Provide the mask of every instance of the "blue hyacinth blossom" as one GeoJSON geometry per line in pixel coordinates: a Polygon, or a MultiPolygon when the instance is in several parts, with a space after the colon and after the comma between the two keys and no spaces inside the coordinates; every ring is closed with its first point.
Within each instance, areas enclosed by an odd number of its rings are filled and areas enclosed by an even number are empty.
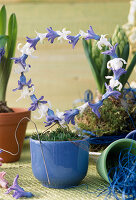
{"type": "Polygon", "coordinates": [[[46,115],[46,122],[43,122],[46,124],[45,127],[52,125],[54,123],[58,123],[62,120],[54,114],[54,111],[48,108],[47,114],[49,115],[46,115]]]}
{"type": "Polygon", "coordinates": [[[125,74],[127,71],[123,68],[121,68],[117,70],[112,70],[112,67],[111,69],[113,72],[115,80],[119,80],[121,75],[125,74]]]}
{"type": "Polygon", "coordinates": [[[47,27],[48,34],[47,32],[46,39],[47,37],[49,42],[50,40],[50,43],[53,43],[55,38],[59,37],[60,35],[55,31],[53,31],[52,27],[48,28],[47,27]]]}
{"type": "Polygon", "coordinates": [[[69,124],[71,121],[71,124],[75,125],[75,119],[74,119],[76,115],[80,114],[79,113],[79,109],[74,109],[72,110],[73,109],[66,111],[64,114],[65,119],[64,119],[67,124],[69,124]]]}
{"type": "Polygon", "coordinates": [[[100,114],[99,109],[103,104],[103,100],[100,100],[100,101],[94,104],[93,104],[89,102],[88,103],[88,104],[92,110],[92,112],[94,112],[98,117],[99,118],[100,118],[100,114]]]}
{"type": "Polygon", "coordinates": [[[36,50],[36,46],[38,42],[40,39],[40,37],[37,37],[32,39],[28,37],[26,37],[28,43],[31,44],[30,47],[30,48],[34,48],[32,49],[36,50]]]}
{"type": "Polygon", "coordinates": [[[116,98],[117,100],[118,98],[121,94],[119,91],[113,90],[111,86],[108,86],[105,82],[106,90],[107,90],[105,94],[102,96],[102,100],[104,100],[108,98],[110,96],[112,96],[116,98]]]}
{"type": "Polygon", "coordinates": [[[90,26],[90,29],[86,32],[88,32],[88,36],[84,38],[86,39],[84,40],[92,39],[99,40],[101,37],[98,35],[94,33],[92,26],[90,26]]]}
{"type": "MultiPolygon", "coordinates": [[[[25,70],[26,64],[26,60],[28,57],[29,56],[25,54],[24,53],[21,57],[17,58],[14,57],[10,59],[14,60],[15,64],[21,64],[25,70]]],[[[29,66],[30,68],[30,65],[29,66]]]]}
{"type": "Polygon", "coordinates": [[[45,96],[41,96],[38,100],[34,94],[30,96],[33,103],[31,103],[31,107],[27,110],[34,111],[38,108],[38,104],[40,103],[45,104],[47,103],[47,101],[43,101],[44,97],[45,96]]]}
{"type": "Polygon", "coordinates": [[[117,54],[116,53],[116,48],[118,45],[118,43],[117,43],[113,46],[109,48],[111,49],[103,52],[101,53],[104,54],[109,55],[114,58],[118,58],[117,54]]]}
{"type": "Polygon", "coordinates": [[[68,35],[67,38],[69,41],[70,39],[69,43],[72,44],[73,49],[77,43],[78,42],[81,35],[82,34],[77,34],[76,36],[72,36],[68,35]]]}
{"type": "Polygon", "coordinates": [[[14,91],[18,90],[22,90],[24,86],[28,86],[28,88],[30,88],[34,85],[32,84],[31,83],[31,79],[27,82],[26,83],[26,78],[23,73],[22,73],[20,77],[20,80],[18,80],[18,87],[12,90],[14,91]]]}
{"type": "Polygon", "coordinates": [[[18,198],[25,197],[30,198],[34,196],[31,192],[26,192],[23,188],[18,185],[18,181],[19,175],[17,175],[16,178],[15,178],[12,186],[8,188],[7,192],[5,193],[8,194],[12,191],[14,191],[13,196],[15,199],[20,199],[18,198]]]}
{"type": "Polygon", "coordinates": [[[3,47],[1,48],[0,49],[0,63],[1,61],[1,60],[5,53],[4,47],[3,47]]]}

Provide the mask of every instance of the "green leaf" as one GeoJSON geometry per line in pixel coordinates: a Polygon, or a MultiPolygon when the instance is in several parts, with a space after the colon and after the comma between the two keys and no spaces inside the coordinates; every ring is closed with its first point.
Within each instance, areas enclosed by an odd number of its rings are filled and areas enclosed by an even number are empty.
{"type": "Polygon", "coordinates": [[[8,37],[6,53],[7,56],[5,62],[2,63],[2,68],[1,66],[2,73],[1,71],[2,75],[1,84],[2,85],[0,89],[0,100],[5,101],[5,98],[7,85],[9,78],[11,72],[12,66],[13,61],[11,59],[14,55],[16,45],[17,31],[17,23],[15,14],[12,14],[10,17],[8,25],[8,37]]]}
{"type": "Polygon", "coordinates": [[[0,11],[0,35],[5,35],[6,31],[6,10],[5,6],[2,6],[1,10],[0,11]]]}
{"type": "MultiPolygon", "coordinates": [[[[129,53],[129,43],[127,43],[124,48],[122,53],[121,58],[122,58],[127,62],[128,61],[129,53]]],[[[126,69],[126,66],[128,65],[123,65],[123,68],[126,69]]]]}
{"type": "Polygon", "coordinates": [[[8,40],[8,36],[2,35],[0,37],[0,48],[4,47],[8,40]]]}
{"type": "Polygon", "coordinates": [[[129,78],[136,64],[136,52],[135,54],[129,66],[128,66],[126,74],[124,74],[124,75],[121,81],[122,81],[123,87],[125,85],[129,78]]]}
{"type": "Polygon", "coordinates": [[[94,63],[92,58],[91,49],[91,45],[90,43],[90,48],[87,41],[83,39],[82,41],[85,53],[86,56],[90,65],[91,70],[96,81],[96,82],[98,89],[100,92],[101,94],[102,86],[100,76],[99,72],[98,72],[97,68],[94,63]]]}

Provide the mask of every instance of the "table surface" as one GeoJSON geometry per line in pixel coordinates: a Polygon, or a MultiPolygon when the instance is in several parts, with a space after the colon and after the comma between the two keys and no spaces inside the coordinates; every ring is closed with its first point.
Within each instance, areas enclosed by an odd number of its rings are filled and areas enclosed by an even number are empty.
{"type": "MultiPolygon", "coordinates": [[[[97,196],[100,192],[101,191],[97,189],[103,189],[106,183],[105,182],[98,174],[96,170],[96,157],[90,156],[89,162],[89,166],[87,175],[84,179],[79,186],[68,189],[50,189],[43,186],[41,184],[33,175],[31,167],[30,153],[29,144],[29,140],[24,143],[23,151],[20,159],[18,162],[6,164],[6,163],[2,165],[1,170],[6,172],[6,178],[10,184],[8,185],[12,185],[13,181],[17,174],[19,174],[19,178],[18,181],[19,185],[25,189],[25,190],[33,193],[34,195],[33,200],[39,200],[37,199],[46,200],[91,200],[97,199],[101,200],[105,198],[105,196],[101,196],[97,197],[97,196]]],[[[11,194],[5,194],[6,190],[6,189],[1,188],[0,191],[0,200],[10,200],[14,199],[11,194]]],[[[27,198],[21,198],[22,200],[27,198]]]]}

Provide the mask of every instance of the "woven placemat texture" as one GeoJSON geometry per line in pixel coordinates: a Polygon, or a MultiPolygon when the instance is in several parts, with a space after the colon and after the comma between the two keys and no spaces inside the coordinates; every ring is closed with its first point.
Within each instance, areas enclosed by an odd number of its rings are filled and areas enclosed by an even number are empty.
{"type": "MultiPolygon", "coordinates": [[[[35,196],[30,199],[35,200],[40,200],[38,199],[45,200],[92,200],[97,199],[101,200],[104,199],[104,196],[96,197],[99,193],[98,188],[103,188],[106,183],[103,181],[101,177],[97,174],[95,162],[96,162],[95,158],[91,158],[90,156],[89,162],[89,166],[87,175],[80,185],[78,187],[74,187],[69,189],[50,189],[43,186],[41,184],[33,175],[31,167],[30,154],[28,141],[24,146],[20,161],[18,162],[7,164],[3,164],[2,168],[1,166],[1,171],[4,170],[7,174],[6,173],[6,178],[9,182],[10,185],[12,185],[13,181],[17,174],[19,174],[19,178],[18,181],[19,185],[25,189],[27,191],[28,191],[32,192],[35,196]]],[[[7,189],[0,189],[0,200],[10,200],[14,199],[11,194],[5,194],[6,190],[7,189]]],[[[22,200],[27,198],[21,198],[22,200]]]]}

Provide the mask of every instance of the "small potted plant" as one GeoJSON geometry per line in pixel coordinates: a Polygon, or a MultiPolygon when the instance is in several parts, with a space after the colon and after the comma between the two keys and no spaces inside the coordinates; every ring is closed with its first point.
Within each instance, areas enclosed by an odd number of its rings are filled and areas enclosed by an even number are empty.
{"type": "Polygon", "coordinates": [[[27,123],[27,121],[24,121],[18,129],[16,133],[16,130],[17,126],[20,120],[25,116],[30,117],[30,111],[27,110],[22,108],[9,108],[6,104],[6,94],[7,86],[11,71],[13,62],[11,59],[14,55],[16,43],[17,33],[17,25],[16,16],[14,13],[10,16],[8,24],[8,33],[6,34],[7,19],[5,6],[2,6],[1,10],[0,11],[0,147],[3,151],[1,154],[2,159],[3,157],[3,162],[10,162],[17,161],[20,157],[21,150],[23,145],[27,123]]]}
{"type": "MultiPolygon", "coordinates": [[[[116,100],[112,98],[107,100],[103,102],[103,106],[100,108],[101,118],[99,118],[93,113],[89,107],[86,110],[83,114],[77,118],[77,122],[79,127],[83,130],[90,134],[90,136],[92,139],[92,151],[98,151],[117,139],[123,138],[131,131],[135,128],[133,121],[136,122],[135,107],[135,89],[131,88],[129,84],[128,85],[128,80],[135,66],[136,62],[136,54],[129,56],[129,51],[130,45],[126,34],[122,27],[117,26],[111,39],[108,41],[106,37],[102,35],[95,38],[92,37],[83,39],[83,45],[85,53],[90,65],[91,70],[95,80],[98,90],[96,98],[97,100],[90,101],[94,103],[101,99],[106,90],[105,83],[110,85],[113,89],[113,85],[114,87],[119,89],[121,93],[120,98],[116,100]],[[112,68],[114,60],[117,61],[116,64],[119,69],[119,65],[123,69],[125,73],[121,75],[117,81],[114,77],[114,70],[112,68]],[[108,45],[99,45],[102,40],[106,42],[104,43],[108,45]],[[100,39],[97,38],[100,37],[100,39]],[[94,39],[94,41],[91,40],[94,39]]],[[[91,33],[91,27],[88,33],[91,33]]]]}
{"type": "Polygon", "coordinates": [[[59,112],[57,109],[56,115],[51,108],[50,102],[44,100],[44,96],[37,98],[35,94],[35,88],[30,78],[27,82],[25,73],[30,70],[30,65],[26,63],[28,56],[32,54],[36,48],[36,46],[39,41],[43,42],[43,39],[47,38],[53,42],[56,32],[53,31],[52,28],[47,29],[49,33],[45,34],[37,33],[37,37],[33,39],[27,37],[27,43],[21,48],[18,49],[22,52],[22,56],[18,58],[13,58],[16,64],[20,63],[15,71],[21,74],[18,83],[18,87],[12,91],[21,90],[21,95],[19,99],[27,97],[30,97],[32,101],[29,111],[34,111],[38,110],[39,116],[35,116],[36,119],[46,118],[45,122],[45,127],[49,128],[43,132],[45,133],[38,133],[33,135],[30,140],[31,160],[33,173],[36,178],[45,186],[55,188],[65,188],[73,186],[79,184],[86,174],[87,173],[89,157],[89,137],[81,135],[78,133],[70,130],[68,125],[71,121],[71,124],[75,125],[75,116],[84,111],[84,110],[88,104],[85,104],[72,110],[73,109],[63,112],[59,112]],[[59,126],[56,130],[49,131],[49,129],[56,124],[59,126]]]}

